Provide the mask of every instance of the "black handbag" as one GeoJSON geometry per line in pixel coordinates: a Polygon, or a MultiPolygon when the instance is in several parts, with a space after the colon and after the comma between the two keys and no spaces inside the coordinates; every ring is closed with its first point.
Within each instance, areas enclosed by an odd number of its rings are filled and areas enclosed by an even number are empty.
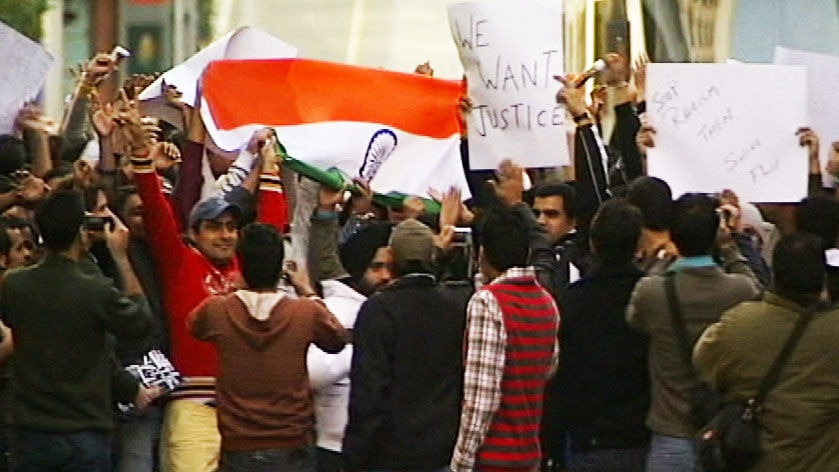
{"type": "MultiPolygon", "coordinates": [[[[810,309],[801,315],[785,345],[767,372],[756,395],[744,401],[721,403],[721,396],[702,381],[691,391],[692,413],[699,430],[698,437],[699,459],[705,472],[739,472],[748,470],[755,464],[761,454],[759,414],[763,400],[779,379],[781,371],[791,355],[806,326],[812,318],[814,310],[810,309]]],[[[692,348],[688,342],[684,319],[676,296],[674,274],[670,273],[666,278],[665,285],[673,326],[682,348],[683,354],[692,375],[698,379],[698,375],[692,363],[692,348]]]]}

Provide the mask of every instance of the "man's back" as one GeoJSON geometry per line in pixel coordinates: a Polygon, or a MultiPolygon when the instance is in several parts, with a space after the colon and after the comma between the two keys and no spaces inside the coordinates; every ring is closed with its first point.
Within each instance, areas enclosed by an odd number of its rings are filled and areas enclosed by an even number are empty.
{"type": "MultiPolygon", "coordinates": [[[[839,309],[815,313],[781,374],[779,382],[769,393],[763,405],[760,418],[765,456],[753,469],[765,472],[839,470],[839,347],[836,342],[839,332],[839,309]]],[[[764,376],[787,340],[804,308],[773,293],[767,293],[762,301],[743,303],[726,312],[720,322],[711,326],[703,335],[696,347],[694,359],[698,369],[713,385],[726,390],[726,398],[742,400],[755,395],[764,376]]]]}
{"type": "Polygon", "coordinates": [[[431,275],[411,274],[401,278],[370,298],[361,308],[354,329],[354,348],[351,375],[350,411],[344,444],[344,454],[350,467],[366,470],[426,470],[443,467],[448,463],[457,434],[462,390],[462,348],[466,297],[436,283],[431,275]]]}
{"type": "Polygon", "coordinates": [[[688,369],[682,348],[674,332],[664,286],[665,278],[671,276],[675,277],[676,292],[685,321],[688,340],[692,345],[706,327],[717,320],[724,311],[741,302],[754,298],[759,293],[753,281],[745,276],[737,274],[726,274],[716,265],[699,267],[673,267],[677,272],[673,275],[646,277],[640,280],[636,286],[627,309],[627,321],[647,333],[650,338],[649,363],[652,386],[651,408],[647,424],[653,432],[678,437],[692,437],[695,432],[690,416],[690,407],[688,391],[697,381],[688,377],[688,369]]]}
{"type": "Polygon", "coordinates": [[[294,300],[280,293],[259,293],[242,290],[230,295],[209,298],[189,316],[190,332],[198,339],[212,342],[219,349],[220,371],[217,381],[217,396],[219,403],[219,427],[222,437],[222,451],[228,451],[303,447],[311,442],[313,410],[305,360],[309,345],[313,343],[329,352],[339,352],[344,346],[346,333],[331,313],[321,304],[310,300],[294,300]]]}
{"type": "Polygon", "coordinates": [[[106,341],[106,331],[121,338],[136,339],[146,335],[150,326],[150,319],[138,303],[124,296],[105,277],[85,274],[78,262],[51,253],[37,266],[9,273],[4,280],[1,299],[4,322],[15,332],[15,352],[12,367],[14,401],[12,410],[13,422],[20,427],[59,432],[92,429],[112,429],[111,376],[114,367],[106,341]]]}
{"type": "Polygon", "coordinates": [[[643,334],[629,328],[625,319],[625,310],[634,286],[644,274],[631,263],[620,266],[598,266],[586,277],[570,286],[561,301],[563,309],[561,339],[562,353],[559,369],[553,385],[559,414],[568,422],[572,449],[576,452],[615,448],[646,447],[650,434],[644,425],[649,408],[650,387],[647,360],[648,340],[643,334]]]}

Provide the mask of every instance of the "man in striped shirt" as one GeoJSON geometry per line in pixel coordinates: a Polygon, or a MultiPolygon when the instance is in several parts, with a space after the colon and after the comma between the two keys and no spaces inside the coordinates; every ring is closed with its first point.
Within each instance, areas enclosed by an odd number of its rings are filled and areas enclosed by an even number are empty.
{"type": "Polygon", "coordinates": [[[540,460],[539,433],[544,385],[556,366],[558,351],[557,333],[559,322],[559,311],[550,294],[537,283],[533,269],[527,265],[529,251],[527,226],[514,214],[504,210],[489,211],[481,227],[479,260],[483,277],[490,282],[472,296],[468,306],[465,346],[464,396],[459,434],[450,467],[454,472],[477,471],[531,471],[539,467],[540,460]]]}

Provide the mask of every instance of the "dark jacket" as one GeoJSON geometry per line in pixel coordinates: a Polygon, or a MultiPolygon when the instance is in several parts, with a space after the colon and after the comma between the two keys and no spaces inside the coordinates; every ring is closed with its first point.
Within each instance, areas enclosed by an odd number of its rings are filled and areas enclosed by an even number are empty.
{"type": "Polygon", "coordinates": [[[644,424],[649,407],[650,386],[647,363],[648,340],[646,336],[629,327],[625,319],[625,311],[635,284],[644,274],[631,263],[623,266],[609,266],[597,267],[587,276],[569,286],[562,298],[563,320],[560,338],[562,353],[559,369],[553,385],[551,402],[555,403],[557,413],[563,416],[570,434],[572,450],[576,452],[607,448],[645,447],[649,439],[649,432],[644,424]]]}
{"type": "Polygon", "coordinates": [[[354,328],[354,347],[350,377],[351,384],[348,421],[343,444],[343,452],[349,470],[430,470],[447,466],[451,458],[458,431],[462,398],[463,374],[463,337],[468,291],[460,292],[441,286],[430,275],[410,274],[400,278],[367,300],[361,307],[354,328]]]}
{"type": "Polygon", "coordinates": [[[123,340],[140,339],[148,333],[151,322],[142,297],[128,298],[114,287],[112,281],[99,274],[88,274],[82,264],[55,254],[48,254],[44,260],[35,266],[10,272],[4,279],[0,304],[3,320],[13,331],[15,339],[15,351],[12,363],[12,421],[16,426],[50,432],[64,432],[84,430],[107,430],[113,427],[111,392],[111,382],[113,371],[113,354],[105,336],[110,333],[123,340]]]}

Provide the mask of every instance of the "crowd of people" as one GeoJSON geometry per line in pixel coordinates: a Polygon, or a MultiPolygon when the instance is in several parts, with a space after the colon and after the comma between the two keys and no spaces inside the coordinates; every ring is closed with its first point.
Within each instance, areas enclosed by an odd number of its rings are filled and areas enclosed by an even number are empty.
{"type": "MultiPolygon", "coordinates": [[[[645,174],[646,150],[655,145],[655,130],[645,124],[645,65],[611,53],[599,87],[588,97],[574,75],[559,78],[557,101],[565,106],[573,138],[573,165],[563,169],[522,169],[511,155],[494,173],[471,171],[467,145],[461,147],[472,199],[463,202],[459,188],[435,193],[440,213],[429,213],[410,196],[393,208],[379,205],[362,179],[353,194],[302,178],[283,166],[282,150],[272,129],[260,130],[235,154],[211,146],[199,109],[181,102],[176,88],[166,89],[167,104],[180,115],[180,124],[143,114],[136,98],[152,77],[132,76],[106,101],[116,59],[101,53],[86,63],[60,123],[50,120],[33,104],[20,109],[15,134],[0,136],[0,358],[3,362],[0,392],[2,470],[129,472],[350,471],[701,471],[695,391],[708,386],[729,402],[753,399],[798,320],[808,316],[804,332],[759,411],[762,453],[751,471],[839,470],[839,353],[833,358],[839,328],[839,248],[839,200],[822,185],[818,135],[803,127],[796,137],[809,152],[809,196],[797,204],[749,204],[730,191],[673,195],[666,181],[645,174]],[[142,381],[125,369],[156,349],[166,355],[183,379],[174,389],[142,381]]],[[[826,172],[839,174],[839,146],[835,145],[826,172]]],[[[434,74],[427,62],[416,73],[434,74]]]]}

